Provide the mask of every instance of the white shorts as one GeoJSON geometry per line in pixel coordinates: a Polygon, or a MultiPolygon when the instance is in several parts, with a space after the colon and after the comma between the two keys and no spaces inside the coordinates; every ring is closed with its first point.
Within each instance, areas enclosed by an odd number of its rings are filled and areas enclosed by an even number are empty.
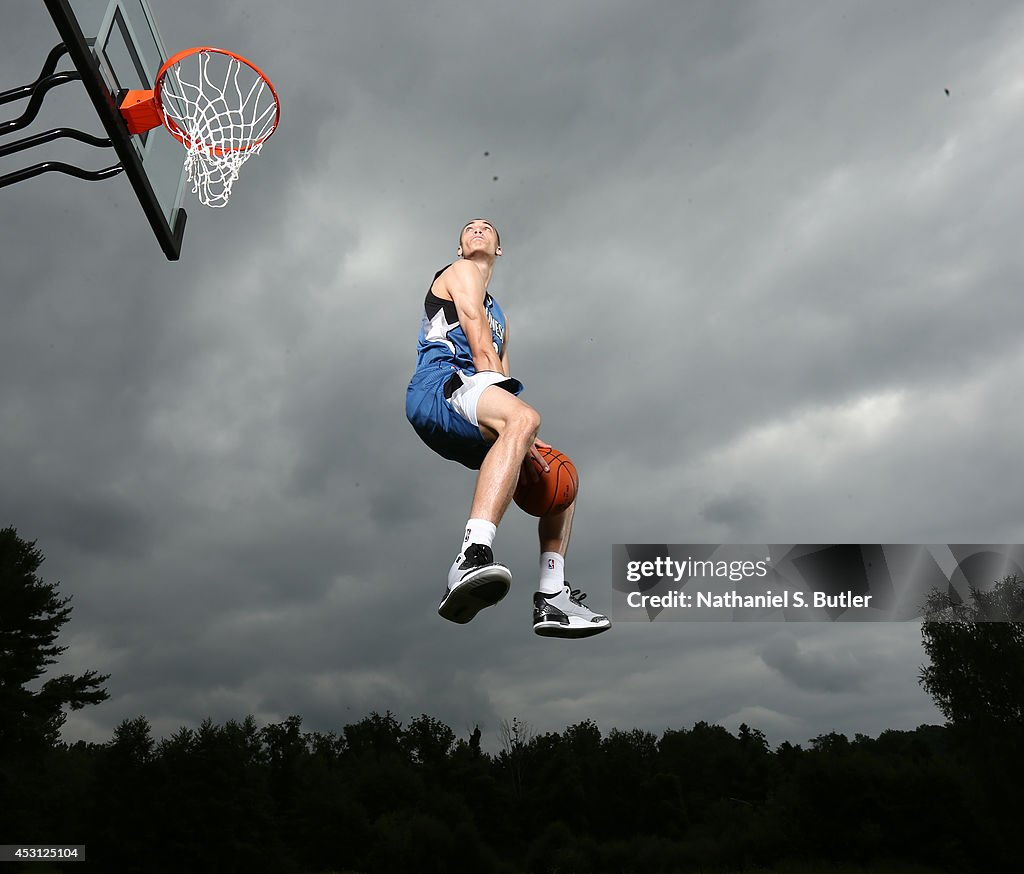
{"type": "Polygon", "coordinates": [[[479,429],[479,423],[477,413],[477,405],[481,395],[486,388],[492,385],[508,381],[510,379],[502,373],[494,371],[483,371],[468,375],[463,371],[458,371],[463,383],[450,396],[449,401],[453,409],[479,429]]]}

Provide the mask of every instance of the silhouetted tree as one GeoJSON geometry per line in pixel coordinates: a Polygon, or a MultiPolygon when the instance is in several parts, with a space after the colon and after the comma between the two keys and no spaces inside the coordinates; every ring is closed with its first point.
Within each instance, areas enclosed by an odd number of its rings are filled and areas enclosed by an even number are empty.
{"type": "Polygon", "coordinates": [[[517,717],[513,717],[512,721],[502,720],[500,727],[500,737],[502,749],[498,757],[498,763],[507,769],[511,777],[517,795],[523,791],[524,772],[524,761],[527,749],[533,736],[533,731],[529,724],[521,720],[517,717]]]}
{"type": "Polygon", "coordinates": [[[61,628],[71,617],[70,597],[60,598],[56,585],[44,582],[36,573],[45,558],[32,542],[23,541],[12,526],[0,530],[0,758],[16,749],[21,755],[29,750],[51,747],[58,741],[60,729],[66,719],[65,708],[77,709],[104,701],[109,695],[101,686],[108,676],[89,671],[77,677],[67,674],[50,678],[34,691],[31,687],[67,648],[55,644],[61,628]]]}
{"type": "Polygon", "coordinates": [[[975,841],[988,849],[987,862],[992,870],[1019,869],[1012,842],[1005,838],[1019,828],[1020,785],[1024,782],[1024,761],[1018,753],[1024,741],[1024,581],[1015,575],[1004,577],[987,592],[972,586],[965,602],[954,592],[933,592],[928,600],[922,629],[923,645],[931,663],[920,670],[920,681],[953,727],[954,755],[960,769],[971,777],[960,782],[960,790],[968,809],[986,811],[975,819],[975,841]]]}
{"type": "Polygon", "coordinates": [[[109,749],[112,755],[116,756],[119,761],[137,766],[147,764],[152,760],[155,744],[151,734],[151,727],[146,717],[140,716],[134,719],[125,719],[116,727],[109,749]]]}
{"type": "Polygon", "coordinates": [[[928,600],[922,627],[923,645],[931,663],[920,670],[920,682],[950,722],[958,727],[985,731],[1017,729],[1024,723],[1024,580],[1008,575],[987,592],[971,587],[969,601],[963,603],[955,593],[933,592],[928,600]]]}
{"type": "Polygon", "coordinates": [[[432,768],[443,766],[447,761],[455,742],[455,736],[451,728],[433,717],[424,714],[410,722],[403,734],[403,745],[412,762],[432,768]]]}

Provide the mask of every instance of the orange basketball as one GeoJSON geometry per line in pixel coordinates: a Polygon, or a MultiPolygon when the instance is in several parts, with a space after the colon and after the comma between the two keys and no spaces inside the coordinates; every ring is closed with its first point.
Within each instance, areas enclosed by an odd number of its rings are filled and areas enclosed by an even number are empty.
{"type": "Polygon", "coordinates": [[[572,461],[564,454],[552,448],[546,449],[542,448],[537,451],[545,459],[550,469],[546,474],[529,455],[525,460],[513,498],[516,504],[528,514],[539,517],[564,511],[575,499],[578,487],[578,473],[572,461]],[[527,467],[532,467],[539,475],[539,481],[534,482],[527,467]]]}

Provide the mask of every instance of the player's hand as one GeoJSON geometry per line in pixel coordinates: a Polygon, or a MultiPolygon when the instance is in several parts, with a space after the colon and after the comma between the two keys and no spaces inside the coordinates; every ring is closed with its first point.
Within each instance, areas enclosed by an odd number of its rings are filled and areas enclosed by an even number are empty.
{"type": "Polygon", "coordinates": [[[533,483],[540,481],[540,469],[546,474],[551,469],[538,450],[541,449],[550,449],[551,445],[535,437],[534,443],[524,461],[523,466],[533,483]]]}

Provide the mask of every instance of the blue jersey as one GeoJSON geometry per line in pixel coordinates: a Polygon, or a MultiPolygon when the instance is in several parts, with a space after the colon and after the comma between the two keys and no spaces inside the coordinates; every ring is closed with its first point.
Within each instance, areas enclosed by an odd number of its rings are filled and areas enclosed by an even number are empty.
{"type": "MultiPolygon", "coordinates": [[[[406,394],[406,415],[421,439],[442,457],[459,462],[472,469],[478,469],[491,445],[479,429],[473,411],[464,416],[464,405],[459,395],[472,380],[488,379],[488,374],[478,375],[467,338],[459,322],[454,301],[441,299],[428,290],[417,348],[417,364],[406,394]],[[460,405],[453,406],[453,397],[460,405]]],[[[491,295],[485,292],[484,307],[491,329],[492,343],[499,357],[504,353],[507,325],[503,311],[491,295]]],[[[488,381],[517,396],[523,391],[522,383],[512,378],[499,378],[488,381]]],[[[436,280],[447,267],[435,274],[436,280]]]]}
{"type": "MultiPolygon", "coordinates": [[[[424,311],[417,349],[417,370],[446,363],[470,374],[476,372],[472,352],[465,334],[459,322],[457,311],[453,301],[439,298],[428,289],[424,306],[424,311]]],[[[493,346],[500,359],[504,350],[506,326],[506,316],[492,295],[485,293],[484,308],[491,329],[493,346]]],[[[435,273],[435,281],[447,267],[435,273]]]]}

